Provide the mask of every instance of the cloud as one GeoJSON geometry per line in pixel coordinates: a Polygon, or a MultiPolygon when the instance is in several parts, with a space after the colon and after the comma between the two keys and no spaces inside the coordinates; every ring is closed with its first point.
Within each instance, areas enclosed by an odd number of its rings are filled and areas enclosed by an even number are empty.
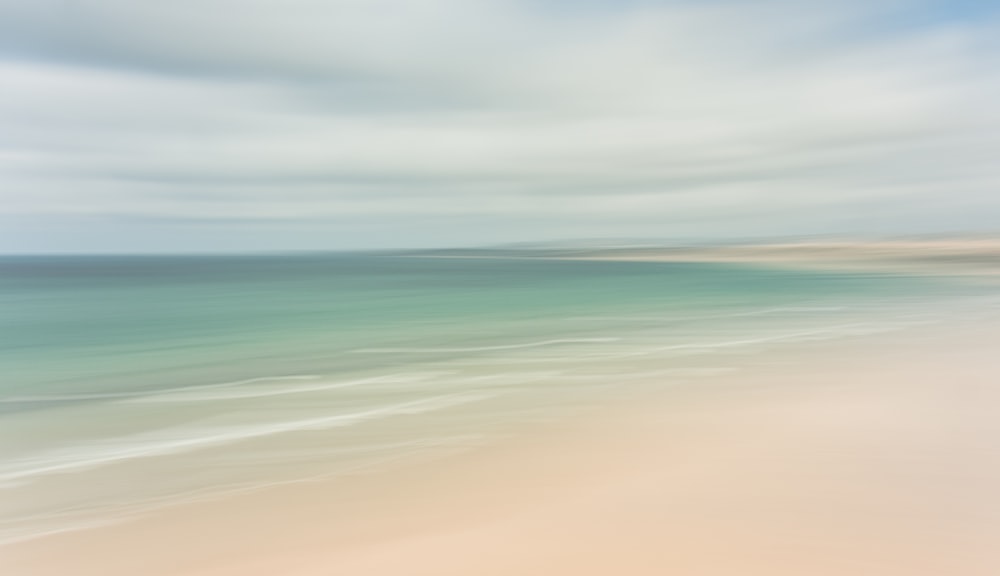
{"type": "MultiPolygon", "coordinates": [[[[44,223],[45,246],[66,242],[97,217],[135,223],[149,219],[256,226],[278,223],[284,232],[275,246],[339,247],[346,236],[314,231],[325,222],[351,221],[351,242],[376,246],[403,223],[413,230],[406,243],[516,240],[526,234],[557,236],[781,234],[804,232],[911,231],[982,227],[988,213],[1000,221],[1000,169],[994,165],[1000,151],[1000,28],[995,21],[932,18],[911,26],[892,25],[903,15],[889,3],[832,3],[808,6],[782,1],[568,3],[519,0],[180,0],[164,3],[111,0],[0,0],[0,218],[44,223]],[[950,215],[947,226],[934,219],[944,206],[950,215]]],[[[165,250],[178,243],[166,232],[148,242],[165,250]]],[[[29,229],[14,240],[30,248],[39,236],[29,229]]],[[[114,249],[114,234],[103,236],[94,249],[114,249]]]]}

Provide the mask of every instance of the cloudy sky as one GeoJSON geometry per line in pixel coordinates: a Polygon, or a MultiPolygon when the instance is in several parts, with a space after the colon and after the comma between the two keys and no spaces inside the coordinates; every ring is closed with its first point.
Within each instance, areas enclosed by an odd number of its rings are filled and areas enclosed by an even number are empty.
{"type": "Polygon", "coordinates": [[[159,251],[430,247],[573,238],[720,238],[815,233],[880,234],[1000,230],[1000,4],[993,0],[174,0],[0,0],[0,252],[159,251]]]}

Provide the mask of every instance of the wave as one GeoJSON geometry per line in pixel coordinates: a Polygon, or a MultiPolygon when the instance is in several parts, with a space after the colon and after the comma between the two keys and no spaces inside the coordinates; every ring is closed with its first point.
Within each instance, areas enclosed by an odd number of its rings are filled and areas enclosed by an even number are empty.
{"type": "Polygon", "coordinates": [[[65,394],[55,395],[17,396],[0,398],[0,403],[24,403],[47,402],[59,402],[93,400],[133,398],[159,394],[173,393],[235,387],[261,382],[295,380],[312,380],[321,378],[321,375],[297,375],[260,377],[214,384],[198,385],[159,389],[124,392],[65,394]]]}
{"type": "Polygon", "coordinates": [[[712,351],[717,349],[738,348],[771,343],[804,341],[825,336],[830,337],[871,334],[898,330],[910,326],[926,324],[927,322],[910,321],[886,325],[877,325],[869,323],[854,323],[804,331],[765,336],[759,336],[730,340],[675,344],[618,352],[589,353],[585,355],[538,357],[507,357],[478,359],[466,361],[452,361],[452,365],[473,366],[504,365],[529,365],[543,363],[579,364],[612,361],[623,358],[652,355],[660,352],[683,351],[712,351]]]}
{"type": "Polygon", "coordinates": [[[125,440],[102,445],[62,449],[11,463],[0,469],[0,486],[12,487],[37,476],[81,470],[133,459],[182,453],[288,432],[325,429],[349,426],[388,416],[418,414],[467,403],[484,400],[499,393],[474,392],[449,394],[335,415],[265,424],[219,428],[207,428],[170,433],[163,432],[140,434],[125,440]]]}
{"type": "Polygon", "coordinates": [[[197,389],[163,393],[124,400],[125,403],[153,403],[194,402],[256,398],[348,388],[371,384],[400,383],[411,383],[425,381],[432,378],[455,373],[452,371],[440,371],[423,373],[402,373],[344,381],[339,381],[289,387],[287,386],[266,389],[248,390],[243,389],[218,392],[214,391],[204,392],[207,387],[197,389]]]}
{"type": "Polygon", "coordinates": [[[581,338],[557,339],[517,344],[476,347],[454,348],[437,347],[433,348],[372,348],[351,350],[352,353],[376,354],[387,353],[450,353],[473,352],[518,349],[540,347],[562,344],[587,343],[601,343],[619,341],[623,338],[613,337],[602,337],[600,338],[581,338]]]}
{"type": "Polygon", "coordinates": [[[656,347],[645,350],[621,354],[619,357],[625,357],[651,354],[661,352],[679,350],[709,350],[739,347],[778,342],[792,342],[810,339],[823,335],[850,334],[865,334],[896,330],[900,326],[884,326],[876,327],[867,323],[855,323],[813,330],[719,342],[680,344],[656,347]],[[864,330],[858,331],[859,327],[864,330]]]}
{"type": "Polygon", "coordinates": [[[347,467],[339,466],[330,471],[295,478],[232,483],[123,502],[84,506],[56,512],[0,519],[0,547],[55,534],[89,529],[116,524],[139,515],[172,506],[207,501],[255,492],[278,486],[322,481],[335,477],[359,472],[407,458],[418,458],[430,452],[441,454],[467,450],[483,444],[489,438],[485,435],[468,434],[462,435],[433,437],[324,451],[323,456],[357,453],[372,455],[385,454],[347,467]],[[59,525],[52,527],[54,521],[59,525]]]}
{"type": "Polygon", "coordinates": [[[655,377],[668,377],[691,378],[709,377],[732,373],[739,370],[734,367],[700,367],[696,368],[669,368],[645,371],[621,371],[601,373],[564,374],[553,377],[557,380],[580,381],[614,381],[645,379],[655,377]]]}
{"type": "Polygon", "coordinates": [[[836,312],[847,310],[847,307],[804,307],[778,307],[740,312],[681,316],[657,316],[653,315],[639,316],[634,315],[620,316],[577,316],[572,319],[599,321],[611,320],[618,321],[666,321],[670,322],[719,318],[728,318],[762,316],[787,313],[836,312]]]}

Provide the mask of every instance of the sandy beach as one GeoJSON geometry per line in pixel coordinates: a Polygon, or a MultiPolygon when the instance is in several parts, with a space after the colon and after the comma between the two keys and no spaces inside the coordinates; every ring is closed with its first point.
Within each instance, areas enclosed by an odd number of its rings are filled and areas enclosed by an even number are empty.
{"type": "Polygon", "coordinates": [[[992,575],[1000,572],[1000,501],[994,489],[1000,480],[1000,427],[994,413],[1000,397],[999,323],[982,319],[839,342],[804,344],[762,363],[753,370],[719,377],[698,388],[629,398],[561,424],[544,426],[489,448],[426,465],[332,481],[287,485],[231,498],[172,507],[125,524],[50,536],[3,549],[3,573],[20,576],[182,576],[359,576],[642,575],[741,576],[750,575],[871,576],[992,575]]]}
{"type": "Polygon", "coordinates": [[[544,0],[76,0],[0,0],[0,576],[1000,576],[1000,1],[544,0]]]}
{"type": "MultiPolygon", "coordinates": [[[[825,269],[835,269],[951,275],[994,275],[1000,273],[1000,241],[995,239],[952,238],[933,240],[838,241],[811,241],[655,250],[624,251],[611,257],[625,260],[677,262],[732,262],[825,269]]],[[[602,257],[595,254],[586,258],[602,257]]]]}

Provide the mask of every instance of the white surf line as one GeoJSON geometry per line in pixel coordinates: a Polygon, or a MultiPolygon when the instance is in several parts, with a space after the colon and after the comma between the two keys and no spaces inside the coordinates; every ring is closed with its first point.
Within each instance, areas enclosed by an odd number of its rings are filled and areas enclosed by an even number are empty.
{"type": "Polygon", "coordinates": [[[351,353],[373,354],[392,353],[440,353],[471,352],[518,349],[548,346],[559,344],[588,343],[600,343],[622,341],[620,337],[605,337],[600,338],[556,339],[529,343],[491,346],[460,348],[373,348],[351,350],[351,353]]]}
{"type": "Polygon", "coordinates": [[[847,310],[847,307],[781,307],[743,312],[686,316],[579,316],[574,319],[598,321],[603,320],[636,321],[683,321],[718,318],[741,317],[755,316],[785,313],[831,312],[847,310]]]}
{"type": "Polygon", "coordinates": [[[225,428],[203,429],[201,435],[176,438],[155,438],[131,437],[132,442],[119,442],[101,450],[87,453],[59,451],[47,458],[38,457],[22,460],[6,467],[8,472],[0,471],[0,487],[13,487],[19,481],[42,475],[90,468],[124,460],[196,451],[207,447],[230,444],[254,438],[295,431],[316,430],[353,425],[381,417],[402,414],[417,414],[490,398],[500,393],[477,392],[455,393],[337,415],[275,423],[225,428]],[[16,468],[17,464],[41,464],[30,468],[16,468]]]}
{"type": "Polygon", "coordinates": [[[159,403],[182,402],[197,402],[211,400],[228,400],[266,397],[355,387],[367,384],[390,383],[408,383],[421,382],[436,377],[445,376],[457,373],[456,371],[439,371],[422,373],[399,373],[353,380],[266,390],[240,390],[224,392],[208,393],[202,393],[197,390],[159,394],[124,400],[123,403],[159,403]]]}
{"type": "Polygon", "coordinates": [[[723,374],[727,374],[739,371],[736,367],[707,367],[705,368],[669,368],[657,370],[638,372],[614,372],[590,374],[567,374],[556,377],[556,380],[584,381],[591,380],[605,380],[614,381],[640,379],[661,376],[674,376],[684,378],[692,378],[709,377],[723,374]]]}
{"type": "MultiPolygon", "coordinates": [[[[298,478],[231,485],[221,489],[206,488],[179,494],[151,498],[140,503],[119,504],[108,508],[92,507],[67,513],[42,514],[0,522],[4,525],[13,525],[25,522],[79,517],[81,513],[109,513],[114,516],[108,518],[94,519],[56,528],[38,530],[7,537],[0,536],[0,547],[56,534],[89,529],[123,523],[143,514],[173,506],[217,500],[233,496],[252,493],[277,486],[310,483],[350,474],[397,460],[416,456],[417,452],[404,452],[328,472],[298,478]]],[[[463,450],[480,445],[488,436],[469,434],[468,435],[428,438],[390,444],[376,445],[371,451],[375,453],[389,449],[412,446],[427,449],[442,447],[463,450]]],[[[353,451],[365,451],[362,446],[353,451]]]]}
{"type": "Polygon", "coordinates": [[[312,380],[321,378],[321,375],[299,375],[260,377],[214,384],[185,386],[161,389],[149,389],[138,391],[125,392],[91,393],[8,397],[0,399],[0,403],[53,402],[80,400],[125,398],[130,398],[163,394],[234,387],[258,382],[269,381],[296,380],[312,380]]]}
{"type": "MultiPolygon", "coordinates": [[[[301,460],[305,459],[315,461],[324,460],[332,456],[360,454],[374,454],[408,447],[434,445],[428,443],[446,440],[450,441],[486,438],[485,436],[468,434],[459,436],[431,437],[420,439],[328,450],[314,450],[304,455],[299,455],[294,459],[301,460]]],[[[68,509],[64,508],[57,512],[36,513],[28,516],[0,518],[0,526],[12,526],[29,522],[78,518],[82,515],[100,512],[126,513],[134,509],[139,501],[130,501],[104,505],[79,505],[68,509]]],[[[150,504],[155,505],[167,500],[173,501],[178,498],[200,497],[206,493],[216,493],[212,486],[178,494],[166,495],[144,498],[140,501],[143,506],[150,504]]],[[[277,461],[272,458],[266,458],[266,464],[273,464],[285,462],[285,460],[277,461]]],[[[233,486],[243,487],[246,483],[241,483],[233,486]]]]}
{"type": "MultiPolygon", "coordinates": [[[[771,336],[737,340],[711,343],[679,344],[652,348],[647,350],[623,354],[617,357],[626,357],[646,355],[667,351],[677,350],[726,348],[746,346],[757,344],[794,340],[799,338],[824,334],[832,334],[848,328],[855,328],[863,326],[872,327],[867,323],[854,323],[821,329],[771,336]]],[[[877,331],[889,331],[897,328],[878,329],[877,331]]]]}
{"type": "Polygon", "coordinates": [[[501,383],[524,383],[557,376],[565,372],[561,370],[552,370],[550,371],[515,372],[476,376],[473,376],[457,380],[461,383],[473,383],[480,382],[501,381],[501,383]]]}

